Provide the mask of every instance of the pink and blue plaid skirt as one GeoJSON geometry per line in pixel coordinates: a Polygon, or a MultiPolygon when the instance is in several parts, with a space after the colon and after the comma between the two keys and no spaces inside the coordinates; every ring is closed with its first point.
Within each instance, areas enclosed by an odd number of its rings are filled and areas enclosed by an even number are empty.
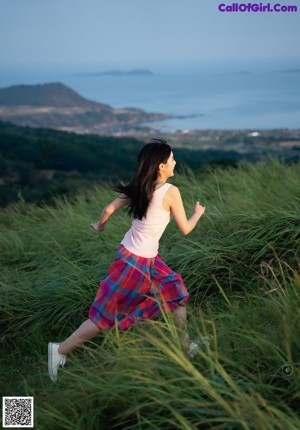
{"type": "Polygon", "coordinates": [[[152,317],[162,311],[164,312],[173,310],[180,304],[184,304],[190,297],[185,285],[181,276],[166,265],[158,253],[156,257],[150,258],[141,257],[133,254],[120,244],[117,250],[114,262],[109,267],[99,286],[95,299],[89,310],[89,319],[95,323],[100,329],[111,329],[117,323],[119,330],[125,330],[137,322],[143,322],[147,319],[152,317]]]}

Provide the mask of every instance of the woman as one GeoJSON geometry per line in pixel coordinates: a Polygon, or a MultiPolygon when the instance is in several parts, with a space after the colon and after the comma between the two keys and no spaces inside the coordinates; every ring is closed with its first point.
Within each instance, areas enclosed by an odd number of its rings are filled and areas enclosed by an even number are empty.
{"type": "MultiPolygon", "coordinates": [[[[56,382],[58,369],[65,364],[67,354],[84,342],[93,338],[102,330],[112,329],[117,323],[120,330],[126,330],[136,322],[142,322],[162,311],[173,311],[177,327],[184,333],[182,340],[186,351],[191,350],[189,336],[186,330],[186,303],[189,298],[189,294],[180,275],[166,265],[158,252],[159,240],[171,218],[173,216],[181,232],[185,235],[191,232],[206,209],[196,201],[193,215],[187,220],[179,189],[166,181],[173,176],[176,163],[170,146],[164,140],[156,139],[156,142],[146,144],[139,153],[137,167],[133,178],[128,185],[118,185],[117,190],[121,194],[104,208],[99,220],[91,225],[98,232],[103,231],[108,220],[113,213],[125,205],[134,219],[131,227],[126,233],[117,250],[116,257],[101,282],[94,301],[89,312],[89,317],[71,336],[61,343],[48,343],[48,368],[51,381],[56,382]]],[[[196,349],[194,344],[191,349],[196,349]]]]}

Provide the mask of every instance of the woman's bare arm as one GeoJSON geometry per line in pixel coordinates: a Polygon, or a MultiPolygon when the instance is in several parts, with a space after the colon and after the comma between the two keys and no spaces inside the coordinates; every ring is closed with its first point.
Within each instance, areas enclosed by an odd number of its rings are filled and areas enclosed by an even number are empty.
{"type": "Polygon", "coordinates": [[[120,195],[105,207],[102,212],[99,219],[96,223],[92,223],[91,225],[96,231],[100,231],[104,230],[105,225],[108,220],[113,213],[122,207],[129,203],[129,201],[128,197],[124,194],[120,194],[120,195]]]}
{"type": "Polygon", "coordinates": [[[189,234],[193,230],[197,224],[200,218],[203,214],[206,208],[202,206],[197,202],[196,202],[193,215],[188,219],[187,219],[180,192],[176,186],[171,186],[168,192],[169,194],[170,209],[177,224],[180,231],[185,235],[189,234]]]}

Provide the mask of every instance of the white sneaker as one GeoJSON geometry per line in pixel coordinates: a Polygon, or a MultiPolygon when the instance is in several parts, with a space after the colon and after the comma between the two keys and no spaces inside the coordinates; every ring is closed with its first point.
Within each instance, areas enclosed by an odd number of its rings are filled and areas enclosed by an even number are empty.
{"type": "Polygon", "coordinates": [[[54,343],[50,342],[49,344],[48,342],[48,370],[50,378],[52,382],[56,382],[57,378],[57,375],[59,366],[63,367],[66,361],[66,356],[62,355],[58,353],[59,343],[54,343]]]}
{"type": "Polygon", "coordinates": [[[191,341],[189,348],[188,355],[193,358],[201,349],[203,345],[205,345],[209,346],[213,338],[210,334],[209,336],[204,336],[200,338],[201,339],[195,341],[191,341]]]}

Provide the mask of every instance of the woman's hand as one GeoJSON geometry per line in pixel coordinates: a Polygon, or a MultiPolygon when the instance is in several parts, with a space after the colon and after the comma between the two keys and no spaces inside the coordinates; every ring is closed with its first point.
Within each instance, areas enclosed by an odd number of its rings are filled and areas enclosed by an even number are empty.
{"type": "Polygon", "coordinates": [[[98,222],[94,223],[91,223],[90,226],[98,232],[103,231],[105,227],[105,224],[100,224],[99,220],[98,222]]]}
{"type": "Polygon", "coordinates": [[[198,215],[198,216],[202,216],[205,211],[205,207],[200,205],[198,201],[197,201],[194,208],[194,213],[198,215]]]}

